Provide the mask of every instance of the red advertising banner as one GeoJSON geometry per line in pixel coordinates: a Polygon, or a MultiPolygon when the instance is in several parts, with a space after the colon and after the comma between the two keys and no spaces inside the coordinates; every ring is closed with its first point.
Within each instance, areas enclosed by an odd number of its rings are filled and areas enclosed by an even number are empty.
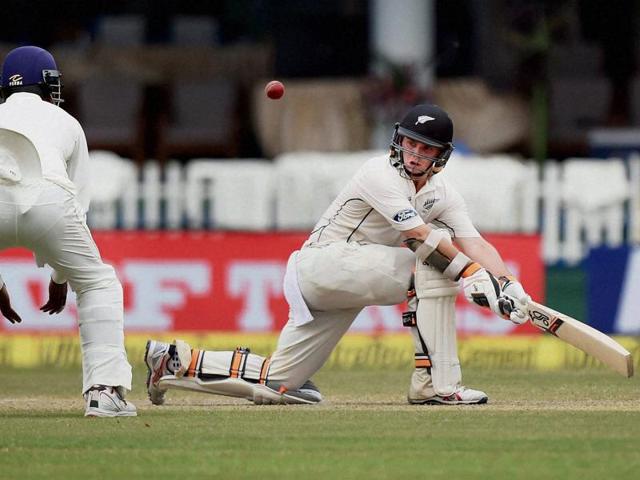
{"type": "MultiPolygon", "coordinates": [[[[128,331],[231,331],[264,332],[278,331],[287,320],[287,306],[283,296],[282,281],[289,254],[303,244],[307,234],[291,233],[143,232],[95,232],[94,237],[106,262],[114,266],[125,290],[125,326],[128,331]]],[[[39,306],[45,302],[50,271],[36,268],[31,252],[21,249],[11,249],[0,253],[0,270],[10,290],[14,308],[22,315],[23,324],[15,326],[1,321],[0,330],[4,333],[34,331],[71,331],[77,328],[74,295],[70,294],[68,307],[61,314],[50,316],[39,311],[39,306]]],[[[540,240],[538,236],[507,235],[492,235],[487,237],[497,248],[533,297],[542,300],[544,271],[540,255],[540,240]]],[[[493,315],[489,311],[470,305],[461,297],[457,301],[458,327],[461,334],[532,333],[535,329],[527,325],[518,327],[493,315]]],[[[402,306],[372,307],[363,310],[351,330],[370,333],[400,331],[402,306]]]]}

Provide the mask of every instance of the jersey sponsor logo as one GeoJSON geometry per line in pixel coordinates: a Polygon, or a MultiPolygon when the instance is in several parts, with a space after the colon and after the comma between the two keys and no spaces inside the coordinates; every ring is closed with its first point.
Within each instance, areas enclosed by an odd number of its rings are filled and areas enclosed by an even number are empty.
{"type": "Polygon", "coordinates": [[[426,122],[435,120],[435,118],[425,115],[420,115],[422,116],[418,116],[417,120],[415,124],[415,125],[422,124],[426,123],[426,122]]]}
{"type": "Polygon", "coordinates": [[[19,74],[14,74],[9,77],[9,81],[8,85],[11,86],[16,86],[23,85],[23,77],[19,74]]]}
{"type": "Polygon", "coordinates": [[[396,222],[403,222],[418,215],[417,211],[412,208],[408,209],[406,209],[398,212],[394,215],[393,220],[396,222]]]}

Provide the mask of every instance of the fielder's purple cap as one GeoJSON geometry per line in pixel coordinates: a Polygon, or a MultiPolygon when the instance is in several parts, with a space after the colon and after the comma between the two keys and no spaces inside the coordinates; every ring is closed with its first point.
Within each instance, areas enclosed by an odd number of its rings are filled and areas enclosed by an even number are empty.
{"type": "Polygon", "coordinates": [[[48,51],[36,46],[23,46],[10,51],[7,55],[3,64],[2,71],[2,79],[1,83],[2,87],[9,87],[27,85],[33,85],[44,83],[43,70],[58,70],[53,56],[48,51]]]}

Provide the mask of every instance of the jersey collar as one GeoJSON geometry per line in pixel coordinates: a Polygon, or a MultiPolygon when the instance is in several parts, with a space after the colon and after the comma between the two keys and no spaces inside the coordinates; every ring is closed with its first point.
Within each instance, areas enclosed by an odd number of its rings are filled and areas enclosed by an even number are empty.
{"type": "Polygon", "coordinates": [[[29,99],[33,100],[36,99],[42,101],[42,98],[37,94],[29,92],[18,92],[11,94],[5,101],[6,104],[6,102],[10,102],[16,100],[25,99],[29,99]]]}

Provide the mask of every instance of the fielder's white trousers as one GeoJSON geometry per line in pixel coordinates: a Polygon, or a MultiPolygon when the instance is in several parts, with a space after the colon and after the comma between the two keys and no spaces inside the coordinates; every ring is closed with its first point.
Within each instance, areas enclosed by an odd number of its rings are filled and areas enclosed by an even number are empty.
{"type": "Polygon", "coordinates": [[[34,252],[39,266],[47,264],[60,274],[67,278],[71,289],[76,293],[83,364],[83,393],[95,384],[118,386],[131,390],[131,367],[127,360],[124,344],[123,319],[123,294],[121,285],[112,267],[103,263],[86,223],[82,210],[72,194],[55,184],[45,181],[41,181],[27,187],[16,185],[0,185],[0,249],[19,246],[24,247],[34,252]]]}
{"type": "Polygon", "coordinates": [[[299,387],[324,365],[339,341],[349,328],[363,307],[373,305],[395,305],[405,300],[415,262],[415,254],[406,248],[341,242],[303,249],[297,254],[296,263],[298,282],[303,297],[314,319],[308,323],[298,326],[291,315],[280,335],[277,347],[271,358],[268,378],[284,385],[289,389],[295,389],[299,387]]]}

